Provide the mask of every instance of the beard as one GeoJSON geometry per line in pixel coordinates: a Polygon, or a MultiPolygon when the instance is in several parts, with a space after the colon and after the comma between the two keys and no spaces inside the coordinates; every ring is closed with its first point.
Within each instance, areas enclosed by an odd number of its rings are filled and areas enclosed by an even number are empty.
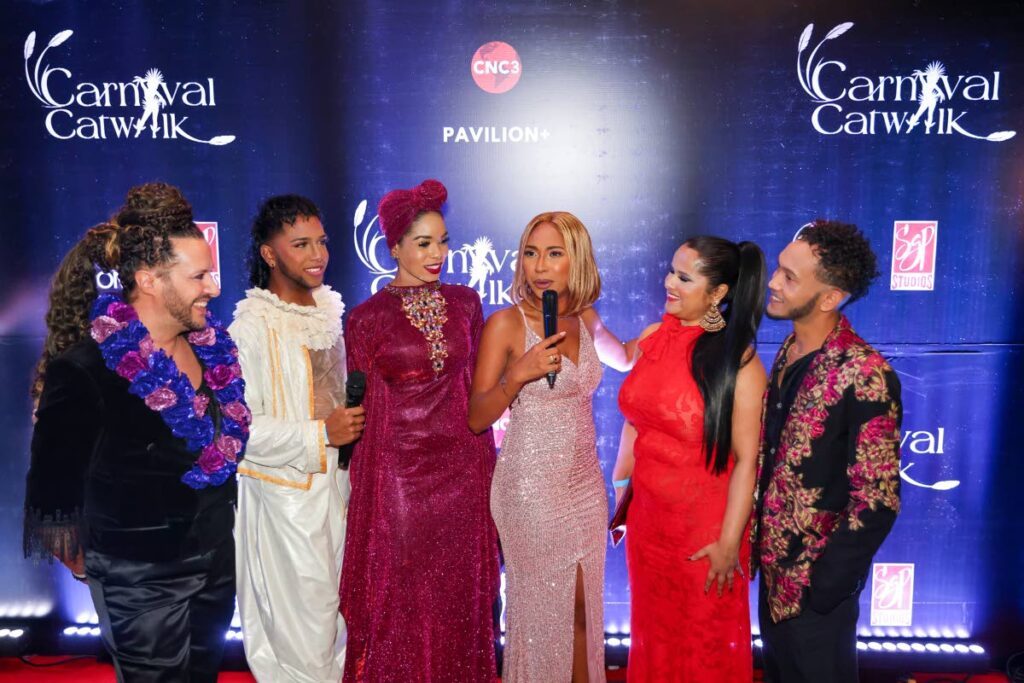
{"type": "Polygon", "coordinates": [[[817,305],[822,292],[818,292],[804,305],[787,310],[779,314],[772,314],[766,309],[765,313],[770,319],[777,320],[799,320],[805,317],[811,313],[817,305]]]}
{"type": "Polygon", "coordinates": [[[174,286],[167,282],[168,286],[164,289],[163,303],[170,315],[188,331],[198,331],[206,328],[207,324],[204,316],[202,322],[197,324],[194,319],[193,308],[193,304],[205,297],[199,297],[187,303],[174,286]]]}

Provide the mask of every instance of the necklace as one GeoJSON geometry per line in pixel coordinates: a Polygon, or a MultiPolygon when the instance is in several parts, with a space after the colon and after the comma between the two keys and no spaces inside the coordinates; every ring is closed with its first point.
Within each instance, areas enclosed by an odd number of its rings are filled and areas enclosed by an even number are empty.
{"type": "Polygon", "coordinates": [[[182,482],[194,489],[221,485],[233,476],[245,449],[252,417],[244,399],[244,387],[236,346],[211,313],[207,311],[207,328],[189,333],[187,340],[204,370],[203,378],[220,410],[220,434],[207,410],[211,398],[206,392],[197,393],[189,380],[176,365],[171,355],[155,346],[148,330],[138,318],[134,308],[112,295],[100,295],[92,306],[90,334],[99,345],[106,367],[129,382],[129,392],[143,400],[148,408],[158,413],[173,435],[184,440],[188,451],[201,453],[190,470],[180,477],[182,482]]]}

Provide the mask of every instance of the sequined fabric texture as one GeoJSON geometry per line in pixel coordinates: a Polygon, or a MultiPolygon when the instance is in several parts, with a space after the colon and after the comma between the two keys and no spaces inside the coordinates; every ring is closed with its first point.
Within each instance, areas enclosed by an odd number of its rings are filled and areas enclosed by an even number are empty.
{"type": "Polygon", "coordinates": [[[413,327],[422,332],[428,343],[430,361],[435,373],[442,373],[448,353],[443,328],[447,321],[446,302],[439,289],[440,283],[418,287],[402,287],[386,286],[385,291],[401,299],[402,310],[413,327]]]}
{"type": "Polygon", "coordinates": [[[491,430],[476,436],[468,428],[468,396],[483,317],[479,294],[466,287],[443,284],[433,292],[445,299],[447,320],[442,327],[449,351],[442,372],[436,373],[421,332],[411,325],[398,297],[382,290],[352,311],[345,332],[349,371],[360,370],[367,374],[365,432],[356,445],[350,467],[351,491],[341,587],[341,611],[349,627],[344,678],[347,683],[378,682],[493,683],[495,675],[493,606],[498,594],[497,540],[487,503],[495,459],[491,430]]]}
{"type": "MultiPolygon", "coordinates": [[[[577,567],[581,567],[586,595],[587,649],[589,681],[605,681],[604,656],[603,590],[608,510],[606,492],[597,457],[591,398],[604,373],[589,334],[581,321],[578,366],[565,357],[553,390],[544,377],[525,386],[511,411],[511,416],[496,469],[491,494],[491,510],[498,528],[505,562],[506,582],[506,638],[502,676],[503,683],[545,683],[571,680],[577,567]]],[[[527,327],[525,349],[540,341],[539,336],[527,327]]]]}

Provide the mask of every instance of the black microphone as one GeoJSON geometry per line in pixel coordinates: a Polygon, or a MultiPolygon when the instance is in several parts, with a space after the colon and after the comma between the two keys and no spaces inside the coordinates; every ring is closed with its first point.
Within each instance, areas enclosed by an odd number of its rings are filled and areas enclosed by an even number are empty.
{"type": "MultiPolygon", "coordinates": [[[[544,290],[542,297],[542,309],[544,333],[544,337],[549,337],[557,333],[558,300],[558,293],[552,290],[544,290]]],[[[556,381],[557,373],[553,372],[548,372],[546,376],[549,388],[553,389],[556,381]]],[[[553,344],[552,346],[547,348],[553,348],[553,344]]]]}
{"type": "MultiPolygon", "coordinates": [[[[365,374],[361,371],[357,370],[353,370],[348,376],[346,383],[346,399],[345,408],[352,408],[360,406],[364,398],[366,379],[365,374]]],[[[339,448],[339,466],[343,469],[347,469],[351,460],[354,450],[355,442],[344,445],[339,448]]]]}

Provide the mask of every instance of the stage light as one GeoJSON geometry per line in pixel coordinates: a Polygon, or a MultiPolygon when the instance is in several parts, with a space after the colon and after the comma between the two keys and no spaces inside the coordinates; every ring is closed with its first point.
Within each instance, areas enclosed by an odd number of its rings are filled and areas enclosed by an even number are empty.
{"type": "Polygon", "coordinates": [[[896,644],[897,651],[906,652],[912,651],[910,645],[904,642],[900,642],[896,644]]]}
{"type": "Polygon", "coordinates": [[[883,650],[890,652],[894,652],[897,651],[896,645],[894,643],[887,641],[882,643],[883,650]]]}
{"type": "Polygon", "coordinates": [[[940,637],[940,633],[938,629],[934,627],[927,628],[927,633],[928,637],[932,638],[936,638],[936,639],[940,637]]]}
{"type": "Polygon", "coordinates": [[[954,645],[955,651],[959,653],[964,654],[970,653],[970,649],[967,646],[960,643],[954,645]]]}
{"type": "Polygon", "coordinates": [[[630,624],[631,623],[627,622],[623,624],[622,625],[620,629],[620,632],[627,635],[630,634],[630,624]]]}
{"type": "Polygon", "coordinates": [[[927,632],[922,628],[918,627],[913,629],[913,635],[919,638],[923,638],[927,637],[927,632]]]}
{"type": "Polygon", "coordinates": [[[969,633],[966,629],[962,628],[957,628],[956,633],[957,638],[965,639],[970,637],[969,633]]]}
{"type": "Polygon", "coordinates": [[[953,646],[948,643],[942,643],[939,647],[942,652],[947,653],[951,653],[955,652],[953,646]]]}
{"type": "Polygon", "coordinates": [[[606,644],[613,647],[618,647],[622,644],[618,637],[614,637],[606,639],[606,644]]]}
{"type": "Polygon", "coordinates": [[[982,646],[975,644],[971,644],[968,649],[975,654],[985,654],[985,650],[982,646]]]}
{"type": "Polygon", "coordinates": [[[915,652],[921,653],[926,651],[925,647],[923,644],[915,642],[916,643],[911,643],[911,649],[915,652]]]}
{"type": "Polygon", "coordinates": [[[953,631],[949,628],[944,628],[940,630],[943,638],[951,639],[955,637],[953,631]]]}
{"type": "Polygon", "coordinates": [[[940,651],[939,646],[934,643],[928,643],[924,645],[928,652],[936,653],[940,651]]]}
{"type": "Polygon", "coordinates": [[[758,648],[762,648],[763,646],[763,642],[761,638],[758,638],[753,641],[754,646],[758,648]]]}
{"type": "Polygon", "coordinates": [[[63,634],[66,636],[72,636],[77,634],[77,628],[73,626],[69,626],[63,629],[63,634]]]}
{"type": "Polygon", "coordinates": [[[9,633],[9,629],[3,628],[5,629],[0,629],[0,638],[2,638],[7,637],[9,633]]]}
{"type": "Polygon", "coordinates": [[[909,638],[913,636],[911,629],[907,628],[904,628],[900,629],[900,637],[905,638],[909,638]]]}
{"type": "Polygon", "coordinates": [[[506,636],[502,636],[501,635],[500,640],[501,645],[505,645],[506,640],[505,637],[506,636]]]}
{"type": "Polygon", "coordinates": [[[627,648],[631,646],[631,638],[627,637],[623,638],[622,638],[621,642],[622,646],[627,647],[627,648]]]}
{"type": "Polygon", "coordinates": [[[868,649],[875,651],[881,651],[882,647],[880,643],[875,641],[867,642],[868,649]]]}
{"type": "Polygon", "coordinates": [[[865,651],[868,649],[867,645],[863,642],[862,641],[858,641],[856,646],[858,650],[865,651]]]}

